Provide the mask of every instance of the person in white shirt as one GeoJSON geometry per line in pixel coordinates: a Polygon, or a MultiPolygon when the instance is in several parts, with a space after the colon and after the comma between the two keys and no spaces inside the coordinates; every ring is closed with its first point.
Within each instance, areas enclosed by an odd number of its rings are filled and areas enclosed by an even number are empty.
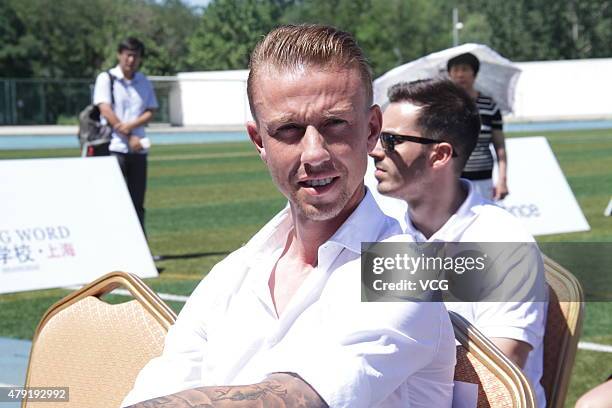
{"type": "Polygon", "coordinates": [[[178,407],[451,407],[455,355],[454,336],[444,303],[361,303],[360,251],[362,242],[379,241],[400,232],[398,223],[381,212],[363,182],[368,153],[377,142],[382,120],[380,108],[372,103],[371,73],[363,54],[350,34],[323,25],[293,25],[276,28],[260,41],[251,55],[248,94],[254,121],[247,124],[247,132],[279,191],[288,198],[288,205],[244,246],[216,265],[193,293],[168,334],[162,355],[146,364],[122,405],[178,407]]]}
{"type": "Polygon", "coordinates": [[[106,72],[100,73],[96,80],[93,98],[93,103],[98,106],[103,120],[113,128],[112,137],[108,150],[110,154],[116,158],[123,174],[129,192],[143,231],[145,227],[145,210],[144,205],[147,176],[147,157],[149,141],[145,136],[145,125],[152,120],[158,104],[152,84],[145,75],[138,71],[145,53],[144,44],[135,38],[129,37],[119,43],[117,50],[118,65],[106,72]]]}
{"type": "Polygon", "coordinates": [[[378,193],[404,201],[409,205],[405,217],[405,235],[391,238],[386,241],[422,242],[527,243],[527,255],[519,260],[509,257],[497,263],[503,268],[499,277],[504,283],[495,282],[493,286],[503,293],[497,300],[492,294],[487,302],[448,302],[447,309],[457,312],[474,324],[498,346],[505,355],[522,368],[534,387],[539,407],[544,407],[546,402],[540,382],[543,360],[542,346],[547,306],[547,296],[541,256],[533,238],[513,216],[484,198],[475,191],[470,181],[460,178],[463,167],[476,144],[480,128],[479,112],[473,101],[466,92],[448,80],[427,80],[395,84],[388,92],[390,102],[383,116],[383,128],[379,143],[369,155],[374,159],[378,193]]]}

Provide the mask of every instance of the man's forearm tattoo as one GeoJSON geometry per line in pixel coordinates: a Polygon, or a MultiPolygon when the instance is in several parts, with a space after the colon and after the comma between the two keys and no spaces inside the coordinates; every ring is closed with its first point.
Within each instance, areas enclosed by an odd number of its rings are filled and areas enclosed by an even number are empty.
{"type": "Polygon", "coordinates": [[[287,389],[278,383],[267,381],[262,382],[264,383],[241,387],[224,387],[215,391],[219,396],[211,398],[214,401],[218,401],[229,400],[233,401],[256,400],[265,398],[269,393],[282,397],[287,395],[287,389]],[[244,390],[241,388],[247,388],[244,390]]]}
{"type": "Polygon", "coordinates": [[[179,397],[176,393],[172,395],[164,396],[149,400],[138,403],[127,408],[130,408],[197,408],[214,408],[214,406],[206,403],[202,404],[194,404],[189,401],[179,397]]]}
{"type": "Polygon", "coordinates": [[[145,401],[130,407],[131,408],[247,408],[255,407],[268,408],[327,408],[327,405],[311,387],[298,377],[285,374],[273,375],[280,379],[270,379],[257,384],[241,386],[203,387],[187,390],[174,394],[145,401]]]}

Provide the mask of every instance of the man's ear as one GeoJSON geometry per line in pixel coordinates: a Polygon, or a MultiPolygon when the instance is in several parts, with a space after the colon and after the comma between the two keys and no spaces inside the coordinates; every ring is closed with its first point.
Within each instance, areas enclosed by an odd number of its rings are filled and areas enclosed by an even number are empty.
{"type": "Polygon", "coordinates": [[[260,157],[266,164],[266,152],[263,143],[262,139],[259,133],[257,123],[254,121],[248,121],[246,124],[247,132],[251,140],[260,156],[260,157]]]}
{"type": "Polygon", "coordinates": [[[380,133],[382,128],[382,111],[378,105],[373,105],[369,110],[369,121],[368,125],[369,131],[367,143],[368,153],[370,153],[375,147],[379,138],[380,133]]]}
{"type": "Polygon", "coordinates": [[[443,142],[436,145],[433,149],[430,157],[432,161],[432,166],[434,169],[442,167],[451,165],[453,159],[452,155],[453,151],[453,147],[449,143],[443,142]]]}

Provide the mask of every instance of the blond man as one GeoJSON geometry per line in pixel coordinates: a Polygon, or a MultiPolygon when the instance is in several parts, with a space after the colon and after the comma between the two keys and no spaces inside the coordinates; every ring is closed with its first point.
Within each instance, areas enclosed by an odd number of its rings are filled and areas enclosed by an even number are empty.
{"type": "Polygon", "coordinates": [[[349,34],[324,25],[283,26],[272,31],[257,46],[251,55],[248,94],[254,121],[247,124],[247,132],[279,191],[288,198],[288,205],[244,246],[216,265],[193,293],[167,337],[163,355],[151,361],[140,374],[124,405],[147,399],[136,407],[363,407],[450,406],[455,357],[454,341],[448,315],[442,303],[360,303],[360,243],[378,241],[400,232],[397,223],[383,214],[363,184],[368,152],[374,148],[380,131],[382,115],[378,106],[372,104],[371,73],[362,52],[349,34]]]}

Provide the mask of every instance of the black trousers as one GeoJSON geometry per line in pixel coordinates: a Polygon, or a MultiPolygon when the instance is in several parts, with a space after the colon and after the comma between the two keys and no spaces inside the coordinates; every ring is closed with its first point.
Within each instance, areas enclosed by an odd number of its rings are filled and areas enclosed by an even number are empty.
{"type": "Polygon", "coordinates": [[[144,205],[147,177],[147,154],[139,154],[111,152],[111,155],[117,158],[133,203],[135,209],[137,213],[142,229],[146,234],[144,221],[145,215],[144,205]]]}

